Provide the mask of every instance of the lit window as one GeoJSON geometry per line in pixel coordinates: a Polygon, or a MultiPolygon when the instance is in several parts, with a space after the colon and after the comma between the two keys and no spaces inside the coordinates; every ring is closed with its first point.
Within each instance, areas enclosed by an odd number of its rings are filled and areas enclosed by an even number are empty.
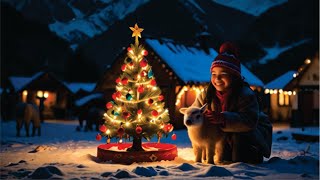
{"type": "Polygon", "coordinates": [[[289,106],[290,104],[290,98],[289,94],[285,91],[284,93],[279,93],[278,96],[278,104],[281,106],[289,106]]]}

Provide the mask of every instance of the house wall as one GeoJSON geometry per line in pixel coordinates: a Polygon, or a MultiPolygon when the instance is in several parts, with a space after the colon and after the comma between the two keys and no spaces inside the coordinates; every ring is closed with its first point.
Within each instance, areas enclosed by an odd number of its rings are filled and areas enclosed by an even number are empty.
{"type": "Polygon", "coordinates": [[[292,107],[293,108],[292,115],[292,120],[291,125],[294,126],[317,125],[319,125],[319,58],[314,58],[311,62],[311,64],[307,64],[308,60],[305,61],[306,64],[304,65],[306,69],[302,66],[298,71],[302,73],[298,77],[298,83],[294,85],[295,89],[297,93],[296,102],[292,107]]]}
{"type": "Polygon", "coordinates": [[[319,85],[319,60],[315,59],[309,65],[309,66],[307,70],[302,76],[299,82],[299,86],[308,86],[319,85]]]}
{"type": "MultiPolygon", "coordinates": [[[[45,120],[46,119],[50,119],[57,118],[62,119],[66,117],[66,115],[67,111],[71,111],[71,109],[69,109],[69,104],[70,106],[71,102],[69,102],[69,94],[64,90],[60,89],[58,89],[62,91],[46,91],[44,92],[48,92],[48,97],[44,102],[44,108],[43,112],[45,120]]],[[[39,108],[40,104],[40,101],[38,97],[37,99],[37,92],[40,90],[25,90],[27,91],[27,95],[22,94],[25,91],[19,92],[19,97],[20,97],[19,101],[24,102],[30,102],[36,104],[39,108]]]]}
{"type": "MultiPolygon", "coordinates": [[[[289,121],[291,118],[291,106],[279,106],[278,101],[278,94],[271,94],[270,97],[270,104],[271,108],[270,109],[270,113],[271,119],[275,122],[279,121],[284,122],[289,121]]],[[[290,96],[290,100],[292,103],[293,96],[290,96]]]]}

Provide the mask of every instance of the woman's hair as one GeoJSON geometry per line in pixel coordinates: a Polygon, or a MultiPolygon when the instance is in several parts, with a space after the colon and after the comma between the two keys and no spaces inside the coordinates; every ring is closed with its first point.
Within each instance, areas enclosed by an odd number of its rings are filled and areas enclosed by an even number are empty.
{"type": "MultiPolygon", "coordinates": [[[[238,98],[240,94],[241,89],[246,86],[246,87],[250,87],[250,86],[244,79],[244,78],[236,76],[232,76],[232,81],[230,89],[231,90],[230,95],[227,102],[227,108],[231,106],[229,105],[233,102],[237,102],[238,98]]],[[[209,105],[213,102],[217,102],[219,101],[216,95],[216,90],[212,83],[209,83],[209,85],[207,88],[206,101],[209,105]]],[[[207,106],[209,107],[211,106],[207,106]]]]}

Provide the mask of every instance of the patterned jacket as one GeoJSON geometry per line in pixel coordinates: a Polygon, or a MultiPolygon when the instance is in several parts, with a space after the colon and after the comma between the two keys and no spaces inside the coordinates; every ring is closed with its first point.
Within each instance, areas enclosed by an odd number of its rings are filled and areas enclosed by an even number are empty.
{"type": "MultiPolygon", "coordinates": [[[[248,142],[258,146],[259,146],[262,151],[264,157],[270,157],[271,152],[272,138],[272,126],[267,116],[263,112],[259,112],[259,105],[257,101],[257,98],[254,92],[248,87],[245,86],[241,89],[238,101],[231,104],[227,111],[222,112],[225,120],[225,126],[221,127],[222,131],[226,132],[235,133],[247,132],[252,131],[254,134],[255,138],[254,142],[248,142]]],[[[192,105],[192,106],[201,107],[206,103],[206,95],[207,91],[206,90],[199,94],[198,96],[192,105]]],[[[209,105],[211,110],[215,110],[214,101],[209,105]]]]}

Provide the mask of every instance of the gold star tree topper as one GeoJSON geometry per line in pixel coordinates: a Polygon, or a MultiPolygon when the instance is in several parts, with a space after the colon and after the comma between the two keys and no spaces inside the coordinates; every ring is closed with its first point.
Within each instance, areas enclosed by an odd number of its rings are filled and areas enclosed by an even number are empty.
{"type": "Polygon", "coordinates": [[[133,31],[132,36],[133,37],[135,37],[135,43],[138,44],[138,37],[142,38],[141,37],[141,33],[144,29],[143,28],[139,28],[137,24],[137,22],[134,27],[128,27],[133,31]]]}

